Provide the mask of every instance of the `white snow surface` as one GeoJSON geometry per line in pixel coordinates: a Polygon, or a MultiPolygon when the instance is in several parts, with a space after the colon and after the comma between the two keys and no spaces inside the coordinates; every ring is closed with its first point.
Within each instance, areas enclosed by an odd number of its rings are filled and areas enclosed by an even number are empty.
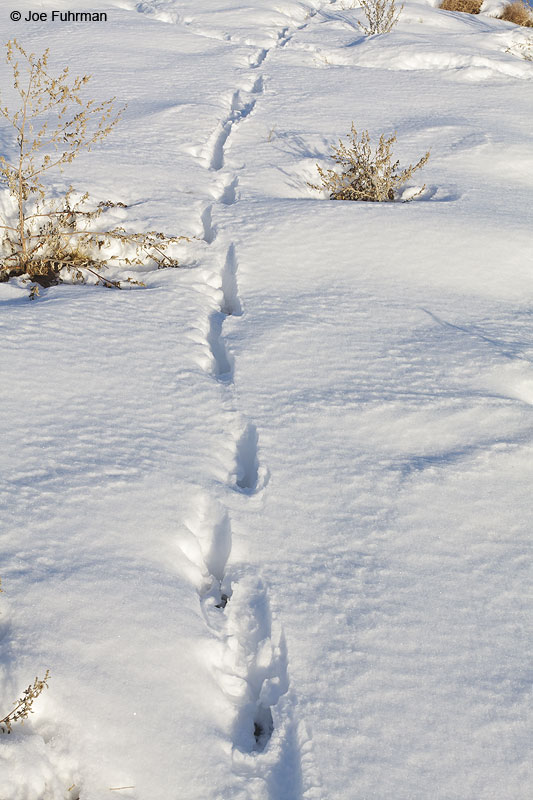
{"type": "MultiPolygon", "coordinates": [[[[408,1],[391,34],[364,38],[357,24],[364,14],[348,0],[95,0],[90,10],[108,12],[107,23],[9,22],[10,4],[2,0],[2,32],[36,53],[50,46],[51,68],[91,74],[90,95],[128,104],[121,123],[101,145],[49,179],[58,196],[71,184],[95,198],[128,203],[116,218],[131,230],[159,230],[192,238],[178,247],[182,269],[139,270],[147,288],[116,291],[92,285],[50,287],[31,303],[22,281],[0,284],[1,367],[0,719],[35,676],[52,675],[29,720],[0,737],[0,800],[105,800],[524,800],[531,797],[531,488],[533,481],[533,270],[531,241],[533,65],[520,56],[531,32],[493,18],[494,3],[478,16],[440,11],[433,3],[408,1]],[[335,203],[309,186],[353,121],[358,131],[397,133],[398,159],[414,164],[429,148],[431,159],[405,189],[404,200],[426,185],[413,203],[335,203]]],[[[79,0],[45,0],[20,11],[88,10],[79,0]]],[[[13,154],[14,138],[4,123],[0,128],[1,152],[13,154]]],[[[0,83],[8,95],[11,77],[4,63],[0,83]]],[[[140,275],[116,268],[109,276],[140,275]]]]}

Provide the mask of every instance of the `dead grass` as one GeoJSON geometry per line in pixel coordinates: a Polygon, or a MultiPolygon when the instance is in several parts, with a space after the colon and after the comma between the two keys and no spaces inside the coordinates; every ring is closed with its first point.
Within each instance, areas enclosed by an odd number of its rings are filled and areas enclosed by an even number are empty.
{"type": "Polygon", "coordinates": [[[516,0],[505,7],[499,18],[505,21],[511,22],[517,25],[525,27],[533,27],[533,11],[529,5],[521,0],[516,0]]]}
{"type": "Polygon", "coordinates": [[[442,0],[439,7],[441,10],[453,11],[472,14],[476,15],[479,14],[483,0],[442,0]]]}

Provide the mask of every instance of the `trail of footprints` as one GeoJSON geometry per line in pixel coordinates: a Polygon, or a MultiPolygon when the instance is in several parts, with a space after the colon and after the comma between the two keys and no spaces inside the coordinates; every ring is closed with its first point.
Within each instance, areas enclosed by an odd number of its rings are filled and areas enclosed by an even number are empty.
{"type": "MultiPolygon", "coordinates": [[[[267,590],[260,576],[245,564],[231,564],[232,534],[230,515],[218,502],[203,496],[198,505],[195,517],[188,522],[188,530],[197,545],[195,562],[202,575],[199,591],[201,607],[206,623],[218,644],[214,669],[220,688],[235,707],[232,731],[233,772],[243,780],[243,792],[246,797],[254,784],[261,783],[260,794],[272,800],[320,800],[322,795],[312,753],[312,743],[303,724],[296,721],[289,681],[287,651],[282,633],[274,630],[267,590]]],[[[207,340],[211,352],[213,377],[230,388],[234,379],[234,359],[226,349],[223,333],[224,322],[228,316],[240,316],[243,312],[237,283],[238,263],[235,245],[230,243],[220,269],[220,305],[210,314],[207,340]]],[[[210,171],[221,174],[225,165],[225,149],[233,132],[253,111],[264,89],[263,76],[256,73],[270,53],[261,47],[250,60],[250,70],[256,74],[248,86],[233,92],[226,118],[220,123],[198,156],[210,171]]],[[[267,483],[268,473],[259,462],[258,433],[253,423],[247,422],[235,442],[235,468],[229,481],[231,488],[248,498],[260,492],[267,483]]],[[[214,203],[207,206],[202,215],[205,242],[209,245],[216,243],[217,231],[213,221],[213,211],[217,204],[230,205],[238,201],[238,176],[225,174],[214,196],[214,203]]],[[[285,28],[279,33],[277,47],[283,47],[291,37],[290,28],[285,28]]]]}
{"type": "MultiPolygon", "coordinates": [[[[273,631],[273,623],[267,591],[261,577],[245,564],[229,564],[232,547],[232,528],[228,511],[216,500],[203,494],[198,500],[194,514],[186,523],[185,554],[199,572],[198,588],[203,616],[214,638],[213,669],[220,687],[235,709],[231,730],[234,773],[247,782],[251,780],[261,781],[268,797],[300,798],[304,796],[301,743],[307,740],[294,723],[290,698],[287,653],[282,633],[273,631]],[[277,787],[274,772],[283,769],[283,760],[291,760],[285,771],[292,775],[293,786],[277,787]],[[268,747],[276,730],[277,740],[268,753],[268,747]]],[[[202,212],[203,239],[209,246],[217,241],[217,230],[213,220],[217,204],[230,205],[238,201],[238,176],[224,173],[226,147],[234,130],[252,113],[264,89],[263,76],[256,73],[248,85],[232,93],[226,117],[219,124],[197,156],[211,173],[221,173],[222,181],[215,181],[214,200],[202,212]]],[[[235,245],[230,242],[220,266],[220,282],[219,307],[211,311],[206,339],[211,353],[213,377],[230,389],[234,379],[234,360],[224,344],[223,325],[228,316],[239,316],[243,313],[237,282],[238,263],[235,245]]],[[[267,475],[259,460],[257,430],[251,422],[245,422],[235,442],[234,470],[228,481],[230,488],[248,498],[256,494],[266,485],[267,475]]],[[[268,55],[268,50],[260,48],[250,60],[250,71],[257,71],[268,55]]],[[[282,46],[289,36],[287,28],[279,35],[278,46],[282,46]]]]}
{"type": "MultiPolygon", "coordinates": [[[[263,797],[274,800],[321,800],[322,794],[312,755],[312,743],[303,723],[296,720],[293,695],[290,689],[287,652],[284,638],[273,621],[266,587],[252,566],[231,561],[233,533],[229,511],[220,501],[200,491],[180,533],[179,545],[186,558],[191,581],[197,586],[202,613],[212,638],[210,658],[216,678],[221,690],[234,708],[231,732],[233,774],[242,781],[243,797],[263,797]]],[[[237,287],[238,260],[235,244],[230,242],[214,273],[206,271],[203,276],[204,285],[197,288],[212,299],[214,306],[208,317],[205,338],[210,358],[201,364],[225,389],[225,404],[235,418],[238,434],[233,436],[233,467],[228,473],[225,488],[249,503],[268,484],[268,470],[260,463],[258,431],[250,421],[246,421],[233,405],[234,357],[227,349],[223,333],[224,323],[229,316],[239,317],[244,314],[237,287]]],[[[304,27],[319,12],[311,8],[306,23],[297,22],[280,30],[272,48],[257,47],[250,57],[248,70],[242,86],[228,95],[228,110],[204,145],[191,152],[212,176],[212,200],[200,212],[202,237],[217,259],[221,246],[215,219],[217,207],[238,203],[238,176],[226,170],[226,150],[233,133],[253,112],[264,91],[264,77],[258,72],[272,50],[286,46],[295,31],[304,27]]],[[[165,0],[137,5],[138,10],[157,14],[163,22],[181,21],[167,16],[168,9],[165,0]]]]}
{"type": "MultiPolygon", "coordinates": [[[[260,576],[246,564],[231,563],[232,527],[228,509],[204,491],[193,498],[191,514],[185,519],[179,538],[180,547],[190,568],[189,576],[198,588],[201,611],[211,635],[208,658],[221,691],[235,710],[231,724],[232,770],[243,791],[238,797],[271,800],[322,800],[321,782],[314,763],[312,741],[303,722],[296,719],[288,672],[288,655],[284,637],[272,616],[267,590],[260,576]]],[[[256,473],[256,465],[247,473],[257,435],[249,424],[238,447],[246,450],[243,469],[237,464],[234,491],[240,491],[241,475],[250,485],[256,473]]],[[[247,485],[243,491],[257,492],[247,485]]]]}
{"type": "MultiPolygon", "coordinates": [[[[229,513],[217,500],[201,493],[182,533],[181,548],[189,562],[196,579],[203,616],[216,644],[213,650],[213,669],[222,692],[236,708],[231,732],[233,751],[241,756],[241,770],[247,771],[245,760],[264,752],[273,734],[275,726],[273,710],[289,688],[286,652],[281,635],[274,636],[267,591],[260,577],[246,564],[228,566],[232,548],[232,531],[229,513]]],[[[252,113],[263,88],[263,76],[254,76],[247,86],[232,93],[227,114],[204,145],[195,154],[205,168],[223,179],[214,181],[213,202],[208,204],[201,214],[204,241],[209,245],[216,243],[218,231],[213,221],[213,212],[217,204],[230,205],[238,200],[238,176],[224,173],[226,145],[234,129],[252,113]]],[[[216,380],[231,387],[234,376],[234,361],[225,344],[222,327],[228,316],[241,316],[243,311],[239,296],[237,280],[238,263],[235,245],[230,243],[220,264],[218,306],[209,315],[206,337],[211,356],[211,373],[216,380]]],[[[266,482],[266,471],[260,467],[258,453],[258,432],[252,423],[244,422],[234,442],[234,467],[228,478],[228,488],[249,497],[260,492],[266,482]]],[[[251,61],[250,70],[257,69],[269,53],[261,48],[251,61]]],[[[232,395],[228,394],[227,401],[231,405],[232,395]]],[[[241,416],[232,408],[237,419],[241,416]]],[[[252,773],[257,773],[254,763],[252,773]]]]}
{"type": "Polygon", "coordinates": [[[235,717],[232,727],[233,746],[242,754],[254,754],[264,750],[274,730],[273,708],[289,688],[286,652],[282,636],[273,634],[272,618],[266,589],[261,579],[246,565],[228,565],[232,547],[232,531],[228,511],[217,501],[204,494],[198,496],[194,510],[186,521],[180,545],[192,568],[196,568],[196,579],[203,616],[218,645],[213,653],[215,674],[221,689],[235,707],[235,717]]]}

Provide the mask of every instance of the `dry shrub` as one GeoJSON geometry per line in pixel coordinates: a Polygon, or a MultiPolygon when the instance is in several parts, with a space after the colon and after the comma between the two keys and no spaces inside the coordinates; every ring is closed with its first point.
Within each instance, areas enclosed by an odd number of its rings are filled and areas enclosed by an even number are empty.
{"type": "MultiPolygon", "coordinates": [[[[170,237],[156,231],[129,234],[123,227],[94,227],[94,221],[113,208],[126,208],[125,204],[109,202],[90,205],[87,192],[76,199],[71,187],[60,201],[49,200],[42,175],[54,167],[61,169],[79,155],[104,139],[116,125],[122,112],[115,109],[115,99],[98,102],[84,99],[83,90],[90,79],[88,75],[71,78],[67,67],[54,77],[48,70],[48,49],[39,57],[27,52],[14,40],[7,43],[7,62],[13,71],[14,87],[19,98],[18,107],[12,109],[0,102],[0,116],[6,120],[15,142],[15,157],[9,160],[0,154],[0,185],[5,187],[10,197],[11,208],[0,220],[0,282],[15,276],[22,276],[44,287],[61,282],[60,272],[67,271],[75,282],[84,282],[88,272],[104,285],[121,288],[120,282],[107,279],[100,274],[110,262],[103,253],[118,249],[124,256],[114,258],[115,264],[140,265],[151,259],[158,267],[177,266],[177,261],[166,252],[176,241],[187,237],[170,237]]],[[[35,285],[30,294],[31,299],[39,292],[35,285]]],[[[139,283],[127,278],[128,283],[139,283]]]]}
{"type": "MultiPolygon", "coordinates": [[[[23,723],[26,718],[33,712],[32,706],[35,699],[41,694],[45,687],[48,688],[48,680],[50,676],[49,670],[46,670],[44,678],[40,679],[36,677],[34,683],[29,685],[24,691],[18,701],[14,702],[14,708],[0,719],[0,732],[5,733],[11,733],[13,724],[19,722],[23,723]]],[[[0,593],[2,593],[1,584],[0,578],[0,593]]]]}
{"type": "Polygon", "coordinates": [[[367,20],[367,27],[360,22],[357,23],[366,36],[377,34],[389,33],[397,22],[404,6],[402,5],[399,10],[395,8],[395,0],[360,0],[360,5],[364,12],[367,20]]]}
{"type": "Polygon", "coordinates": [[[44,688],[48,688],[48,681],[50,676],[49,669],[42,680],[36,677],[34,683],[29,685],[23,692],[21,698],[13,705],[15,706],[4,718],[0,719],[0,731],[3,733],[11,733],[13,724],[19,722],[23,723],[30,713],[34,713],[32,708],[34,700],[41,694],[44,688]]]}
{"type": "Polygon", "coordinates": [[[443,0],[440,4],[439,8],[443,10],[467,13],[476,15],[479,14],[483,0],[443,0]]]}
{"type": "Polygon", "coordinates": [[[499,18],[524,27],[533,27],[533,11],[529,5],[521,0],[516,0],[505,7],[499,18]]]}
{"type": "MultiPolygon", "coordinates": [[[[327,190],[332,200],[369,201],[379,202],[395,200],[397,190],[412,177],[413,173],[424,165],[428,160],[430,155],[429,151],[414,165],[401,169],[398,161],[393,161],[392,146],[396,139],[396,134],[387,137],[382,133],[374,152],[370,143],[370,135],[367,130],[362,132],[360,142],[353,122],[352,124],[348,147],[339,139],[339,146],[333,148],[333,159],[342,169],[341,175],[334,170],[324,170],[316,165],[323,185],[307,184],[312,188],[320,191],[327,190]]],[[[425,184],[416,194],[412,195],[409,199],[419,196],[425,188],[425,184]]]]}

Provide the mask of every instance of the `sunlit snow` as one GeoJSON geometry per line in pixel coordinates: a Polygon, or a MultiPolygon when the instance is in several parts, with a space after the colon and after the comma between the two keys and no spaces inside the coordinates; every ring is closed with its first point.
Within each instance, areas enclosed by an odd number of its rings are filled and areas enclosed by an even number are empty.
{"type": "MultiPolygon", "coordinates": [[[[122,271],[147,283],[121,292],[87,284],[51,286],[31,302],[21,280],[0,284],[1,366],[0,719],[34,677],[50,669],[50,687],[35,703],[35,715],[0,738],[0,800],[524,800],[533,794],[530,753],[531,653],[530,535],[533,474],[533,269],[531,244],[533,65],[519,54],[530,30],[494,18],[502,3],[487,3],[479,16],[441,11],[435,3],[406,0],[399,22],[388,35],[365,38],[357,24],[364,14],[349,0],[96,0],[89,9],[108,13],[107,23],[10,22],[11,5],[3,3],[2,33],[37,54],[50,47],[50,69],[92,74],[90,95],[128,105],[120,124],[102,144],[50,178],[56,196],[72,185],[97,200],[126,202],[120,225],[191,237],[178,251],[182,269],[122,271]],[[429,149],[430,159],[393,203],[333,202],[308,186],[352,124],[376,137],[397,132],[396,153],[402,164],[414,163],[429,149]]],[[[46,0],[20,10],[87,10],[80,0],[46,0]]],[[[16,144],[5,122],[0,125],[0,154],[12,155],[16,144]]],[[[0,53],[0,84],[7,93],[12,79],[0,53]]]]}

